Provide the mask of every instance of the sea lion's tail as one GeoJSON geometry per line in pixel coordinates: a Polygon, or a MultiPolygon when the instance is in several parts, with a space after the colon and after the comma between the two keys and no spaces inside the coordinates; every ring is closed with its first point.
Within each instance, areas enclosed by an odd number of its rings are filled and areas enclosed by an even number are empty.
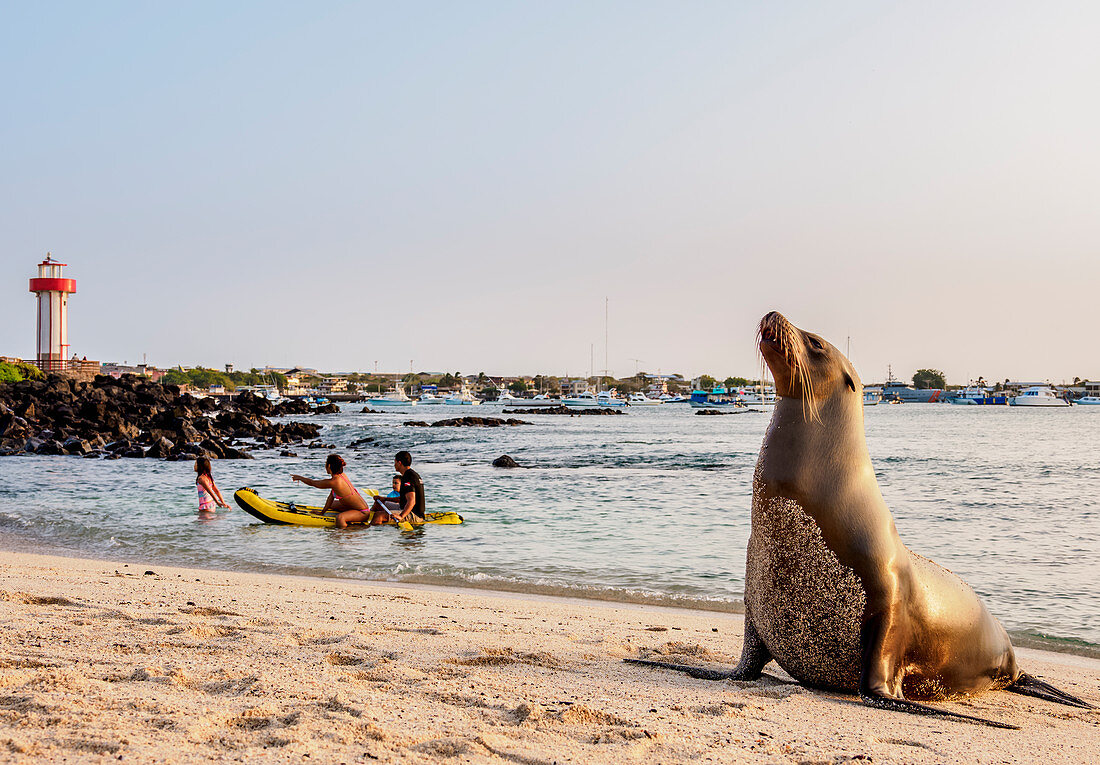
{"type": "Polygon", "coordinates": [[[1020,694],[1044,699],[1052,702],[1084,709],[1096,709],[1096,707],[1081,699],[1058,689],[1053,686],[1026,673],[1022,673],[1014,683],[1005,688],[1005,690],[1020,694]]]}

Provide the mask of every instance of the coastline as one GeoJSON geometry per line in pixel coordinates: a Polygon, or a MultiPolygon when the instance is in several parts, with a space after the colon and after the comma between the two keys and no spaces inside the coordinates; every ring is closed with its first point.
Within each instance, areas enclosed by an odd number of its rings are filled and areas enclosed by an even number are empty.
{"type": "MultiPolygon", "coordinates": [[[[508,596],[535,599],[544,598],[576,603],[590,603],[627,607],[636,606],[715,614],[743,615],[744,602],[686,596],[682,597],[613,588],[598,589],[495,579],[472,581],[468,579],[455,580],[423,575],[405,575],[400,578],[379,578],[344,576],[306,571],[293,571],[280,566],[229,569],[198,566],[188,562],[160,560],[151,563],[149,558],[137,555],[100,556],[35,541],[31,549],[26,538],[0,530],[0,552],[29,553],[66,558],[97,560],[104,562],[124,562],[134,565],[167,565],[211,572],[235,572],[267,576],[299,578],[308,581],[356,582],[369,584],[508,596]]],[[[1017,648],[1100,660],[1100,645],[1073,638],[1055,637],[1009,630],[1013,645],[1017,648]]]]}
{"type": "MultiPolygon", "coordinates": [[[[755,683],[714,683],[627,665],[621,659],[655,652],[703,662],[735,663],[740,651],[742,619],[733,614],[431,586],[195,569],[4,551],[0,560],[7,575],[0,589],[0,751],[13,760],[69,757],[77,761],[123,760],[201,762],[240,757],[275,762],[298,760],[307,754],[328,761],[430,762],[445,757],[471,762],[635,761],[686,762],[708,757],[727,762],[835,762],[868,757],[877,762],[1022,761],[1081,762],[1100,758],[1099,713],[1085,712],[1005,692],[941,706],[1019,725],[1020,731],[997,730],[936,718],[922,718],[866,708],[850,697],[789,685],[774,665],[768,671],[780,679],[755,683]]],[[[1024,649],[1020,657],[1027,670],[1095,703],[1100,702],[1100,661],[1024,649]]]]}

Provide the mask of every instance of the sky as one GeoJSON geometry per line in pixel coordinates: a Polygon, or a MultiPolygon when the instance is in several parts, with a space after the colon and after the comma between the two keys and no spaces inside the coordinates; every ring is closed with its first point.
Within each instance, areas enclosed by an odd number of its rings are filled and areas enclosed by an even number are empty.
{"type": "Polygon", "coordinates": [[[972,379],[1100,379],[1094,336],[1100,317],[1100,107],[1097,3],[687,2],[19,3],[0,0],[0,354],[34,357],[35,307],[26,282],[49,251],[78,283],[69,307],[71,349],[89,358],[161,365],[308,366],[331,370],[584,374],[595,367],[621,376],[637,371],[754,376],[761,367],[753,338],[760,316],[773,309],[846,350],[866,382],[937,367],[957,384],[972,379]]]}

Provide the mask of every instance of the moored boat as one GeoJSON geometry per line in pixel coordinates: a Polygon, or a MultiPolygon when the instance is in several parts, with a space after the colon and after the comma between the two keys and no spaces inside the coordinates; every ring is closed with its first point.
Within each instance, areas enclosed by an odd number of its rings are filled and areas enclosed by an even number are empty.
{"type": "Polygon", "coordinates": [[[482,403],[479,399],[475,398],[467,387],[463,386],[459,392],[447,397],[444,402],[448,405],[457,406],[468,406],[479,405],[482,403]]]}
{"type": "Polygon", "coordinates": [[[405,407],[418,405],[417,401],[407,396],[402,386],[399,383],[392,392],[371,398],[367,400],[368,405],[395,407],[405,407]]]}
{"type": "Polygon", "coordinates": [[[559,398],[550,397],[545,394],[539,394],[531,398],[520,398],[512,397],[506,402],[508,406],[519,408],[527,408],[532,409],[556,407],[563,405],[563,401],[559,398]]]}
{"type": "Polygon", "coordinates": [[[691,393],[690,405],[694,408],[713,408],[736,407],[745,407],[744,402],[738,399],[736,394],[731,394],[724,386],[714,386],[710,391],[702,390],[696,390],[691,393]]]}
{"type": "Polygon", "coordinates": [[[1010,400],[1010,404],[1014,406],[1037,407],[1065,407],[1070,406],[1070,402],[1060,397],[1050,386],[1032,386],[1022,391],[1010,400]]]}

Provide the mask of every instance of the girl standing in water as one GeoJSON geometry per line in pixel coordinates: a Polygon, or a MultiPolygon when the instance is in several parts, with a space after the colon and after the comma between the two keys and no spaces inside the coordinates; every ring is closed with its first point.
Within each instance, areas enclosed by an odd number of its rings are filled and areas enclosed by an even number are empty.
{"type": "Polygon", "coordinates": [[[205,457],[199,457],[196,461],[194,469],[197,474],[196,483],[199,502],[199,512],[213,512],[216,506],[228,509],[229,507],[222,496],[212,477],[210,460],[205,457]]]}

